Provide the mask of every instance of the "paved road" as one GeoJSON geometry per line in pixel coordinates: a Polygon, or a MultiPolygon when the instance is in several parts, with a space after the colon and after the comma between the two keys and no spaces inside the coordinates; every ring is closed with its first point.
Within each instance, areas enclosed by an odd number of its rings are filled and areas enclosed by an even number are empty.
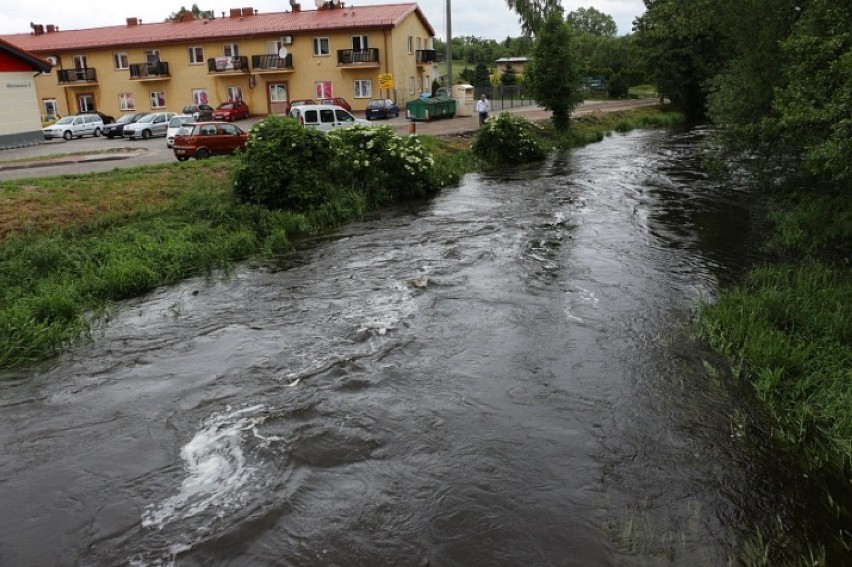
{"type": "MultiPolygon", "coordinates": [[[[68,141],[62,139],[48,141],[33,147],[0,150],[0,181],[33,177],[80,174],[171,162],[175,160],[172,150],[166,147],[165,137],[146,140],[112,139],[87,137],[68,141]],[[110,150],[102,154],[88,154],[84,153],[110,150]],[[44,156],[57,156],[56,159],[44,160],[44,156]]],[[[474,115],[424,122],[411,123],[404,116],[375,123],[390,125],[401,135],[411,133],[412,123],[416,134],[443,135],[461,135],[474,133],[478,127],[478,117],[474,115]]],[[[573,112],[575,116],[596,112],[605,112],[658,103],[655,99],[616,101],[586,101],[573,112]]],[[[504,109],[510,112],[522,114],[534,121],[544,121],[549,119],[551,113],[530,105],[504,109]]],[[[236,122],[238,126],[248,129],[264,117],[256,117],[236,122]]]]}

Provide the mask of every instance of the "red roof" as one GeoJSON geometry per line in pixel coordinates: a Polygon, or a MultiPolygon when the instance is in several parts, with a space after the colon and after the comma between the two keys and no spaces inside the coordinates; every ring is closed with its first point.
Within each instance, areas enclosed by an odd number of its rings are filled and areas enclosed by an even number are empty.
{"type": "Polygon", "coordinates": [[[32,54],[27,52],[19,46],[7,41],[0,37],[0,55],[5,54],[21,62],[29,69],[45,72],[50,71],[51,67],[50,63],[32,54]]]}
{"type": "Polygon", "coordinates": [[[68,50],[176,43],[232,38],[242,38],[274,34],[293,35],[303,32],[331,32],[341,30],[363,30],[396,27],[410,14],[415,13],[433,37],[435,32],[416,3],[348,7],[332,9],[253,14],[242,17],[224,17],[176,22],[163,22],[84,29],[8,35],[0,37],[14,43],[24,49],[33,52],[56,52],[68,50]]]}

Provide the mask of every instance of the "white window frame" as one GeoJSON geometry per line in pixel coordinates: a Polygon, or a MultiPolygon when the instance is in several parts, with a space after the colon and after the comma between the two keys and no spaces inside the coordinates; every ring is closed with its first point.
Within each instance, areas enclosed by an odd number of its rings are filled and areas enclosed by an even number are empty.
{"type": "Polygon", "coordinates": [[[90,93],[84,93],[77,96],[77,101],[79,112],[89,112],[95,110],[94,95],[90,93]]]}
{"type": "Polygon", "coordinates": [[[330,39],[327,37],[314,37],[312,41],[313,47],[313,56],[318,57],[326,57],[331,55],[330,39]],[[324,53],[322,52],[323,44],[327,51],[324,53]]]}
{"type": "Polygon", "coordinates": [[[125,70],[129,69],[129,55],[125,52],[115,52],[113,55],[113,64],[115,70],[125,70]]]}
{"type": "Polygon", "coordinates": [[[372,98],[372,81],[369,79],[356,79],[353,83],[353,97],[357,99],[368,99],[372,98]]]}
{"type": "Polygon", "coordinates": [[[226,88],[227,94],[227,100],[230,102],[239,101],[243,101],[243,91],[241,86],[229,86],[226,88]]]}
{"type": "Polygon", "coordinates": [[[269,99],[271,103],[285,103],[289,100],[288,95],[288,89],[286,83],[274,83],[269,85],[269,99]]]}
{"type": "Polygon", "coordinates": [[[280,51],[282,47],[284,47],[283,41],[279,40],[267,41],[266,44],[266,54],[270,55],[274,54],[277,55],[280,51]]]}
{"type": "Polygon", "coordinates": [[[209,105],[209,96],[208,89],[204,88],[193,88],[191,92],[192,92],[192,96],[193,104],[197,105],[202,104],[209,105]]]}
{"type": "Polygon", "coordinates": [[[149,100],[151,109],[162,109],[166,107],[166,97],[165,92],[161,91],[151,91],[149,94],[149,100]]]}
{"type": "Polygon", "coordinates": [[[351,44],[353,50],[365,50],[369,49],[368,34],[359,34],[351,36],[351,44]]]}
{"type": "Polygon", "coordinates": [[[204,64],[204,48],[201,46],[189,46],[188,49],[188,56],[189,64],[191,65],[204,64]]]}
{"type": "Polygon", "coordinates": [[[133,93],[124,92],[118,94],[119,100],[119,107],[121,111],[135,111],[136,107],[135,102],[135,98],[133,93]]]}
{"type": "Polygon", "coordinates": [[[416,50],[421,50],[422,48],[422,44],[423,42],[421,37],[417,37],[416,40],[416,50]]]}
{"type": "Polygon", "coordinates": [[[42,100],[42,105],[45,115],[54,116],[58,114],[58,109],[57,100],[54,98],[47,98],[42,100]]]}
{"type": "Polygon", "coordinates": [[[333,86],[333,82],[328,80],[322,81],[315,81],[315,98],[318,100],[329,98],[334,98],[333,86]]]}
{"type": "Polygon", "coordinates": [[[223,56],[228,57],[235,58],[239,57],[239,48],[237,43],[229,43],[223,45],[223,56]]]}
{"type": "Polygon", "coordinates": [[[407,39],[407,46],[408,54],[413,54],[414,52],[414,45],[413,36],[408,36],[407,39]]]}

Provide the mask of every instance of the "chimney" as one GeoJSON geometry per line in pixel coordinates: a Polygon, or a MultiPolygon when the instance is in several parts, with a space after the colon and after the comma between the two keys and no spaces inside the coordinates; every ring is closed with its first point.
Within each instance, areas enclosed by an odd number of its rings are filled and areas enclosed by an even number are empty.
{"type": "Polygon", "coordinates": [[[242,16],[241,9],[239,8],[231,8],[230,11],[230,17],[233,18],[238,18],[242,16]]]}
{"type": "Polygon", "coordinates": [[[254,15],[254,9],[250,7],[245,7],[241,9],[241,16],[246,17],[254,15]]]}
{"type": "Polygon", "coordinates": [[[44,30],[44,26],[40,24],[31,24],[31,26],[33,30],[34,35],[40,35],[45,33],[44,30]]]}
{"type": "Polygon", "coordinates": [[[134,17],[130,17],[132,18],[127,18],[126,21],[127,27],[130,27],[135,26],[139,24],[139,20],[134,17]]]}
{"type": "Polygon", "coordinates": [[[302,9],[300,5],[299,0],[290,0],[290,2],[291,8],[293,12],[298,12],[302,9]]]}
{"type": "Polygon", "coordinates": [[[51,24],[47,24],[49,25],[46,25],[46,32],[48,33],[52,33],[56,31],[57,31],[56,26],[51,24]]]}

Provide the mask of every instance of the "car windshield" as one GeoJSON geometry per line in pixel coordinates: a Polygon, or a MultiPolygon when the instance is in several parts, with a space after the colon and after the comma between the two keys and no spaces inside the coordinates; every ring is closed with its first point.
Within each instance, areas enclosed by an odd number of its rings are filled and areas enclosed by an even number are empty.
{"type": "Polygon", "coordinates": [[[137,123],[149,123],[153,121],[156,115],[152,114],[143,117],[138,120],[137,123]]]}
{"type": "Polygon", "coordinates": [[[170,120],[169,125],[170,128],[176,128],[181,126],[192,121],[194,119],[190,116],[182,116],[178,117],[174,117],[170,120]]]}
{"type": "Polygon", "coordinates": [[[119,118],[116,122],[122,124],[130,123],[135,121],[135,115],[124,115],[119,118]]]}
{"type": "Polygon", "coordinates": [[[69,124],[73,123],[75,117],[73,116],[66,116],[57,121],[56,124],[69,124]]]}
{"type": "Polygon", "coordinates": [[[219,109],[231,109],[235,106],[231,103],[224,103],[219,106],[219,109]]]}

